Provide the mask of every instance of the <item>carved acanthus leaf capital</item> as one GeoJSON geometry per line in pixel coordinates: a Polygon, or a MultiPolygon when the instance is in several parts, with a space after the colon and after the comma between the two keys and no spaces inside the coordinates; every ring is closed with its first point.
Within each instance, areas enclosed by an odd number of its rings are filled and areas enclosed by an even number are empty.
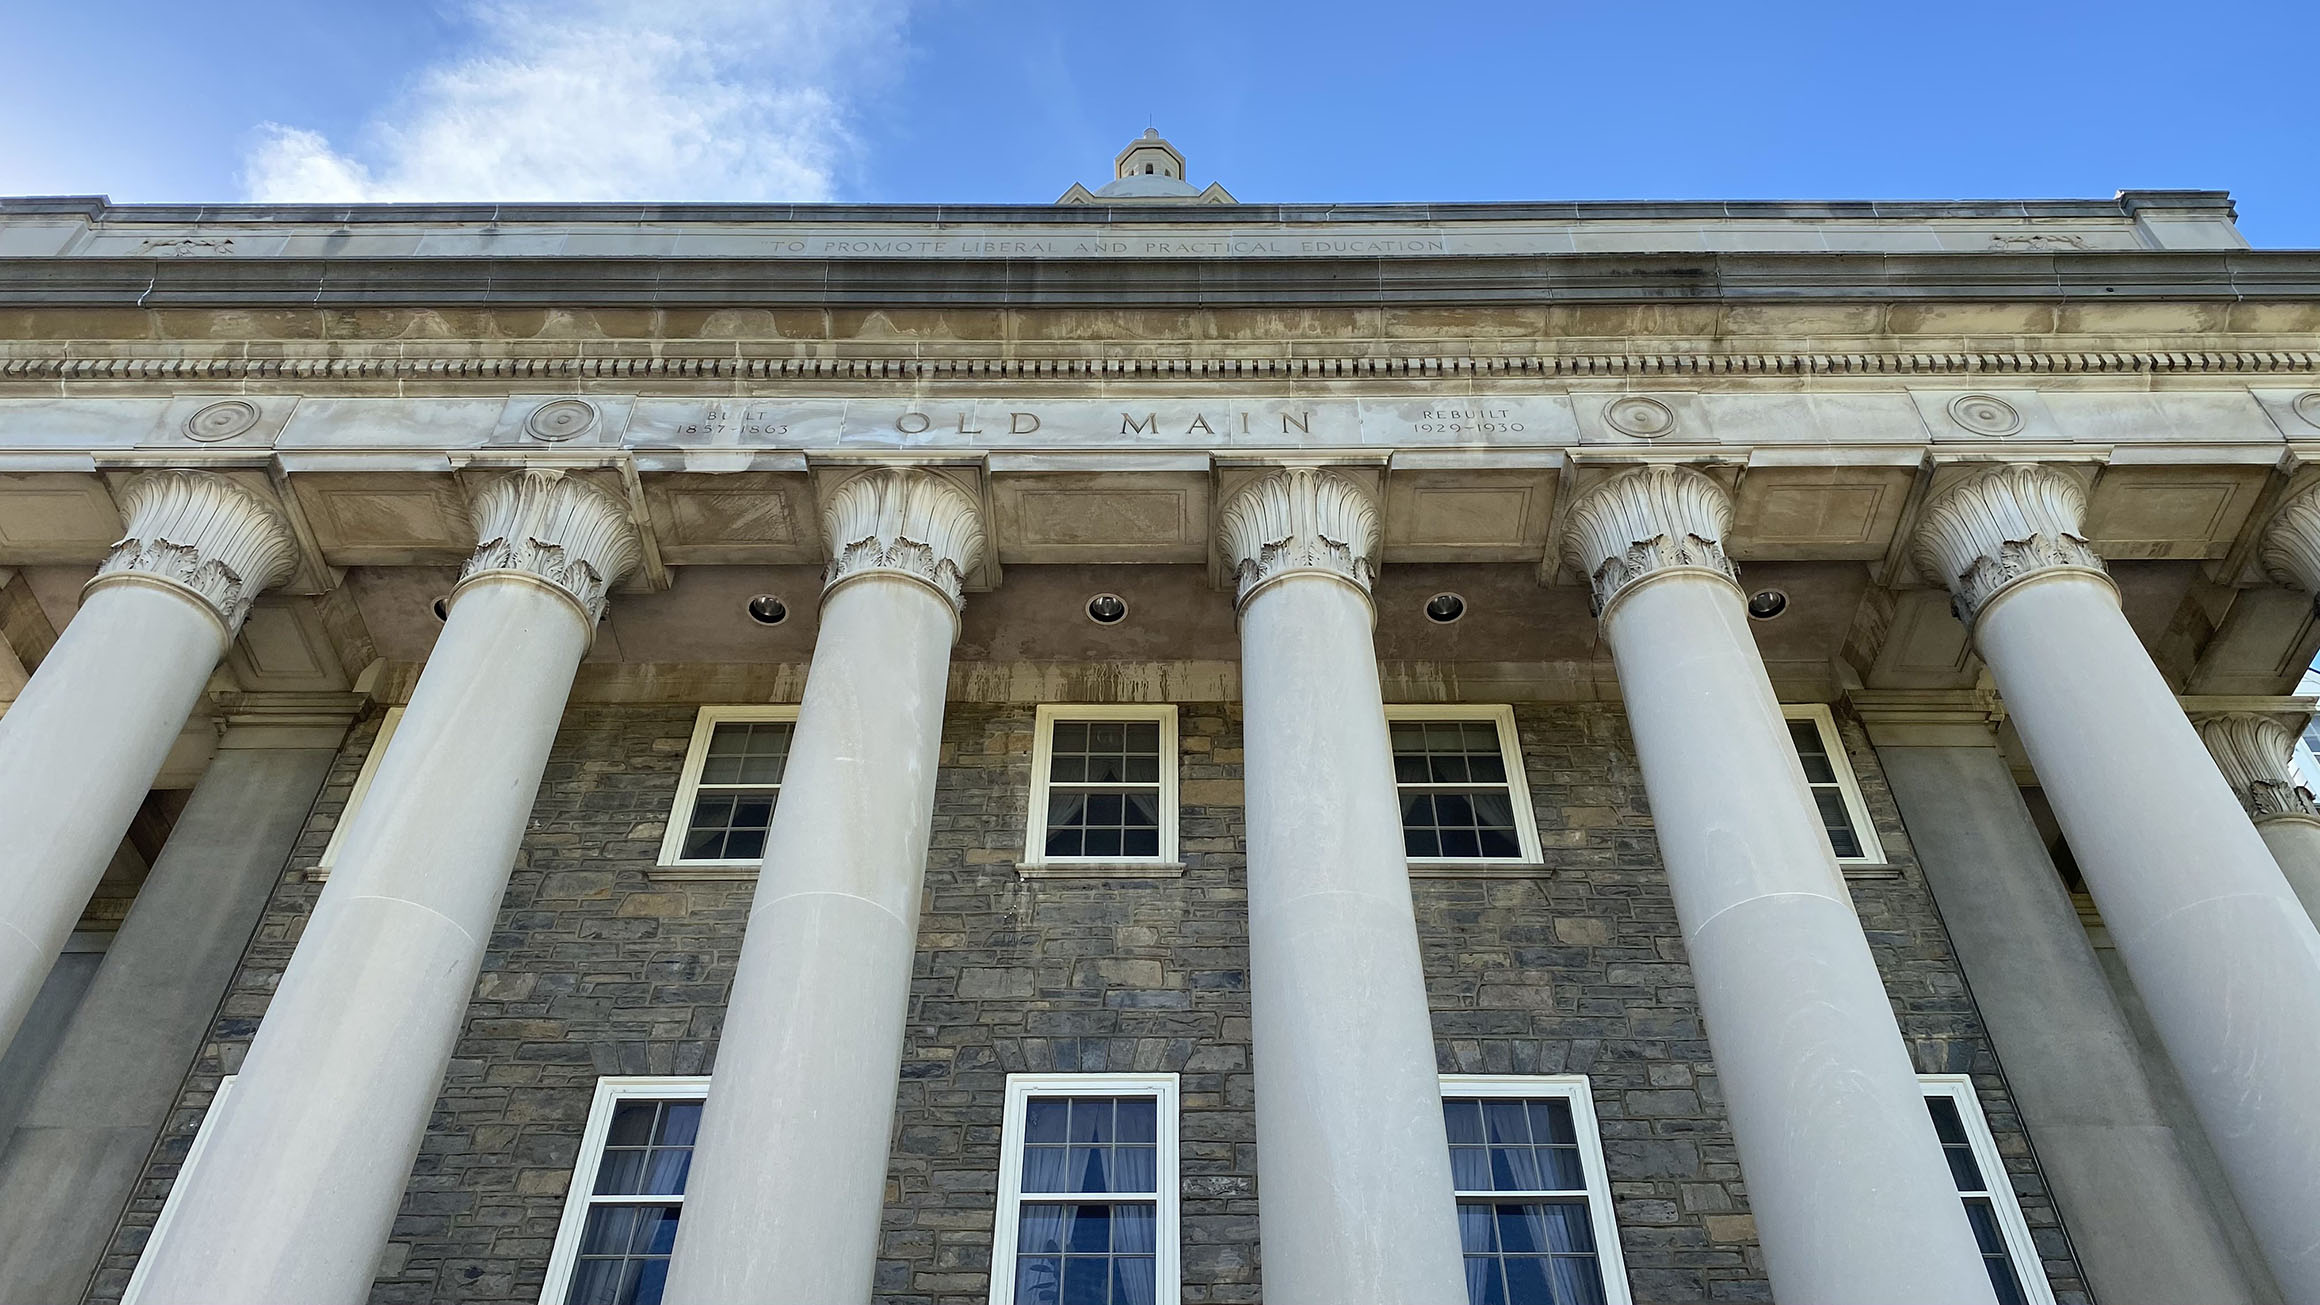
{"type": "Polygon", "coordinates": [[[2294,733],[2276,717],[2253,713],[2229,713],[2201,717],[2194,724],[2236,796],[2253,817],[2288,814],[2320,816],[2320,806],[2303,784],[2293,765],[2294,733]]]}
{"type": "Polygon", "coordinates": [[[1371,497],[1352,481],[1320,468],[1293,468],[1272,472],[1238,490],[1219,513],[1219,543],[1237,579],[1236,604],[1245,604],[1258,589],[1275,580],[1300,572],[1324,574],[1349,582],[1367,594],[1374,580],[1382,533],[1379,513],[1371,497]]]}
{"type": "Polygon", "coordinates": [[[1563,534],[1562,551],[1567,563],[1590,580],[1593,610],[1600,618],[1623,591],[1649,576],[1676,569],[1707,570],[1737,584],[1737,570],[1724,551],[1723,541],[1734,516],[1729,496],[1714,480],[1692,468],[1653,464],[1620,473],[1583,493],[1573,506],[1563,534]]]}
{"type": "Polygon", "coordinates": [[[622,501],[589,483],[556,470],[532,468],[491,481],[476,494],[472,506],[480,543],[462,570],[460,587],[489,575],[514,573],[540,581],[573,600],[593,629],[605,612],[610,590],[642,560],[642,543],[622,501]]]}
{"type": "Polygon", "coordinates": [[[2078,479],[2058,469],[2038,464],[2003,464],[1987,467],[1934,497],[1927,505],[1912,545],[1912,560],[1923,577],[1950,590],[1958,616],[1970,627],[1997,594],[2032,576],[2061,569],[2106,574],[2103,564],[2082,531],[2087,499],[2078,479]]]}
{"type": "Polygon", "coordinates": [[[164,469],[137,475],[123,487],[120,498],[127,524],[90,586],[128,580],[165,584],[202,602],[222,621],[229,635],[238,629],[260,591],[289,579],[297,563],[295,535],[279,507],[219,473],[164,469]]]}
{"type": "Polygon", "coordinates": [[[2320,485],[2313,485],[2290,497],[2274,514],[2264,530],[2260,546],[2260,561],[2267,574],[2277,582],[2293,585],[2310,594],[2320,595],[2320,485]]]}
{"type": "Polygon", "coordinates": [[[981,513],[974,499],[949,478],[914,468],[884,468],[857,475],[837,488],[823,509],[822,524],[831,559],[825,573],[824,594],[842,583],[869,574],[899,575],[931,586],[958,610],[963,610],[965,577],[980,563],[988,543],[981,513]]]}

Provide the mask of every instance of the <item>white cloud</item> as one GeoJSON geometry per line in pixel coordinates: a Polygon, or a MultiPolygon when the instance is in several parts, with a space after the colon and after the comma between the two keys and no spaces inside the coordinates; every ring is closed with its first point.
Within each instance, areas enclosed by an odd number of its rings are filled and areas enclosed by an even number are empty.
{"type": "Polygon", "coordinates": [[[498,0],[473,11],[478,42],[454,60],[424,69],[406,95],[370,122],[359,146],[342,149],[318,132],[278,123],[263,124],[243,166],[244,191],[258,202],[707,200],[804,202],[827,199],[854,143],[846,123],[853,104],[883,83],[897,61],[905,0],[498,0]]]}

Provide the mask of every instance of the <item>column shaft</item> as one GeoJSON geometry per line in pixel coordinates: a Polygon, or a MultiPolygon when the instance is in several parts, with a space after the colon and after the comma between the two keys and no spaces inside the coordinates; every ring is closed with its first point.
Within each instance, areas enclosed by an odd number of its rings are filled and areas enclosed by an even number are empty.
{"type": "Polygon", "coordinates": [[[829,595],[726,1017],[666,1296],[671,1303],[782,1299],[861,1302],[871,1295],[928,842],[955,615],[941,595],[914,580],[874,575],[852,581],[829,595]]]}
{"type": "Polygon", "coordinates": [[[1880,759],[1982,1017],[2097,1300],[2197,1305],[2257,1300],[2145,1075],[2141,1051],[2000,753],[1987,739],[1959,746],[1877,746],[1880,759]]]}
{"type": "Polygon", "coordinates": [[[1987,1302],[1993,1291],[1933,1130],[1922,1093],[1747,623],[1741,592],[1720,575],[1685,569],[1642,581],[1618,597],[1605,623],[1749,1196],[1776,1296],[1784,1302],[1987,1302]]]}
{"type": "Polygon", "coordinates": [[[226,646],[224,629],[215,614],[178,592],[156,586],[117,583],[93,589],[20,695],[0,719],[0,829],[8,832],[0,860],[0,1044],[13,1035],[82,912],[226,646]]]}
{"type": "Polygon", "coordinates": [[[2320,1108],[2313,1093],[2320,1064],[2320,936],[2122,614],[2114,592],[2092,571],[2060,570],[2024,579],[1982,606],[1974,635],[2098,905],[2285,1294],[2292,1300],[2320,1299],[2320,1108]]]}
{"type": "Polygon", "coordinates": [[[310,724],[310,746],[248,746],[243,729],[230,729],[177,822],[0,1160],[0,1300],[78,1300],[85,1291],[202,1042],[336,753],[346,715],[310,724]]]}
{"type": "Polygon", "coordinates": [[[2255,827],[2277,862],[2286,880],[2310,917],[2320,922],[2320,818],[2308,815],[2276,815],[2256,818],[2255,827]]]}
{"type": "Polygon", "coordinates": [[[609,589],[635,562],[640,550],[619,503],[577,481],[537,470],[491,484],[474,501],[483,540],[453,596],[448,619],[364,802],[348,826],[337,862],[242,1066],[235,1094],[213,1121],[202,1161],[180,1176],[179,1213],[167,1237],[149,1246],[142,1302],[365,1301],[461,1026],[572,681],[609,589]]]}
{"type": "Polygon", "coordinates": [[[677,1302],[866,1301],[872,1292],[947,689],[948,652],[957,634],[965,579],[981,558],[985,539],[975,502],[948,478],[915,469],[888,468],[846,480],[826,501],[823,530],[830,552],[820,630],[722,1031],[664,1299],[677,1302]]]}
{"type": "Polygon", "coordinates": [[[1276,580],[1246,600],[1241,619],[1250,959],[1261,1233],[1266,1298],[1283,1304],[1457,1302],[1466,1298],[1436,1061],[1367,600],[1351,581],[1307,573],[1276,580]]]}

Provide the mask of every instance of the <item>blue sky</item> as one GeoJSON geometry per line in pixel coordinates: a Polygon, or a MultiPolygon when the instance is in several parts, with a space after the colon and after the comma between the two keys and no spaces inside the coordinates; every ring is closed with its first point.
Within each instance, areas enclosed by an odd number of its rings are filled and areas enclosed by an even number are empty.
{"type": "Polygon", "coordinates": [[[1114,151],[1154,124],[1190,155],[1192,175],[1253,201],[2101,196],[2119,188],[2229,188],[2248,236],[2263,247],[2320,247],[2319,2],[1878,4],[1210,2],[1127,5],[1047,0],[229,0],[12,1],[5,77],[0,77],[0,193],[105,193],[120,201],[571,198],[1046,202],[1074,180],[1104,181],[1114,151]]]}

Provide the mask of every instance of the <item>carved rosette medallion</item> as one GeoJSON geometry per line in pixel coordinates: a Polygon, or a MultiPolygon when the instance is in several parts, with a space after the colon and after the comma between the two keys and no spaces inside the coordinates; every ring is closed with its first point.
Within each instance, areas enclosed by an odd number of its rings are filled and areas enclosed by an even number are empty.
{"type": "Polygon", "coordinates": [[[2020,412],[2003,398],[1986,394],[1966,394],[1952,399],[1947,406],[1947,412],[1960,427],[1973,433],[1993,437],[2006,437],[2020,432],[2025,424],[2020,412]]]}
{"type": "Polygon", "coordinates": [[[1634,395],[1615,399],[1603,409],[1603,421],[1613,429],[1628,436],[1641,439],[1658,439],[1673,432],[1677,424],[1674,412],[1665,402],[1647,396],[1634,395]]]}
{"type": "Polygon", "coordinates": [[[2266,526],[2260,544],[2260,561],[2267,574],[2275,581],[2302,589],[2309,594],[2320,595],[2320,485],[2313,485],[2292,496],[2277,509],[2266,526]]]}
{"type": "Polygon", "coordinates": [[[516,575],[539,582],[574,602],[592,630],[604,614],[610,589],[641,561],[643,546],[622,502],[599,488],[555,470],[529,469],[487,483],[472,503],[480,543],[463,568],[453,599],[469,584],[488,577],[516,575]]]}
{"type": "Polygon", "coordinates": [[[90,590],[111,583],[158,583],[196,598],[222,622],[229,637],[239,628],[260,591],[287,580],[296,568],[296,538],[279,507],[224,476],[206,472],[165,470],[143,473],[130,480],[119,494],[127,529],[89,583],[90,590]]]}
{"type": "Polygon", "coordinates": [[[2257,820],[2276,815],[2320,817],[2320,806],[2302,783],[2293,766],[2294,733],[2277,718],[2252,712],[2204,716],[2195,722],[2197,730],[2244,808],[2257,820]]]}
{"type": "Polygon", "coordinates": [[[214,443],[229,440],[248,432],[257,425],[261,414],[256,405],[245,400],[227,399],[206,405],[189,416],[181,428],[188,439],[201,443],[214,443]]]}
{"type": "Polygon", "coordinates": [[[1620,595],[1647,577],[1678,570],[1705,571],[1738,586],[1737,571],[1721,544],[1734,515],[1728,494],[1708,476],[1690,468],[1650,465],[1623,472],[1585,492],[1573,506],[1562,541],[1565,561],[1590,579],[1593,612],[1601,619],[1620,595]]]}
{"type": "Polygon", "coordinates": [[[1368,494],[1346,478],[1317,468],[1293,468],[1274,472],[1240,489],[1220,511],[1218,529],[1222,550],[1237,579],[1236,606],[1243,606],[1263,587],[1293,574],[1319,574],[1350,583],[1367,596],[1373,584],[1382,534],[1379,512],[1368,494]]]}
{"type": "Polygon", "coordinates": [[[2086,496],[2077,479],[2055,468],[2034,464],[2006,464],[1987,467],[1929,501],[1912,545],[1912,560],[1923,577],[1950,590],[1956,615],[1970,628],[1995,596],[2032,577],[2062,571],[2090,574],[2109,583],[2105,568],[2083,533],[2086,496]]]}
{"type": "Polygon", "coordinates": [[[526,417],[522,427],[528,435],[543,442],[558,443],[574,439],[594,429],[598,421],[598,410],[587,401],[578,399],[558,399],[543,404],[526,417]]]}
{"type": "Polygon", "coordinates": [[[823,508],[823,528],[831,559],[825,571],[824,595],[846,581],[873,574],[895,575],[922,582],[946,598],[956,611],[963,611],[965,577],[981,562],[987,543],[981,513],[974,499],[953,481],[928,471],[906,468],[889,468],[866,472],[841,484],[823,508]]]}

